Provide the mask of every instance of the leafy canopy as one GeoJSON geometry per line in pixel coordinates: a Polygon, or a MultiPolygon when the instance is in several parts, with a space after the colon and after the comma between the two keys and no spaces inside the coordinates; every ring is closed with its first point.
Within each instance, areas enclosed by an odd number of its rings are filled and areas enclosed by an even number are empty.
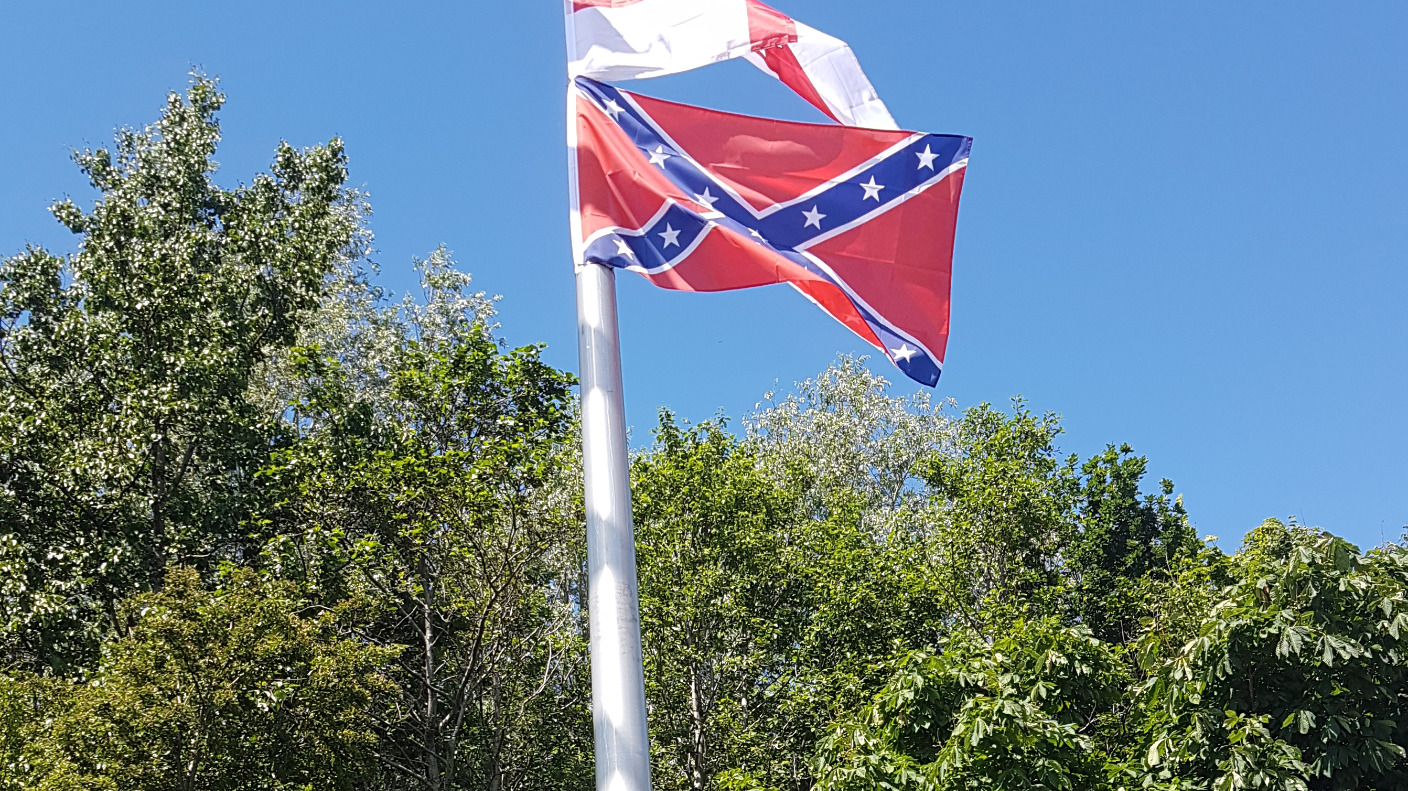
{"type": "Polygon", "coordinates": [[[391,685],[379,669],[396,653],[341,636],[338,620],[328,611],[297,615],[306,606],[287,585],[265,583],[250,571],[230,569],[214,590],[203,585],[194,570],[172,571],[161,592],[138,595],[122,606],[133,625],[127,636],[103,644],[103,661],[87,683],[18,675],[0,677],[1,755],[8,754],[12,787],[54,789],[241,790],[300,788],[367,789],[378,773],[369,703],[391,685]]]}
{"type": "Polygon", "coordinates": [[[156,125],[118,133],[114,149],[85,150],[74,157],[101,197],[87,214],[68,199],[53,206],[53,214],[80,238],[78,252],[64,257],[33,248],[0,263],[0,444],[0,637],[15,645],[27,665],[61,671],[89,660],[104,629],[121,629],[116,603],[131,592],[160,589],[169,562],[213,569],[219,560],[256,554],[259,540],[248,535],[242,520],[260,494],[250,480],[280,440],[271,415],[258,409],[249,394],[257,371],[273,351],[291,345],[304,314],[319,304],[326,276],[352,249],[356,236],[355,197],[345,190],[346,164],[340,140],[302,151],[281,143],[269,173],[231,190],[212,181],[222,96],[213,82],[197,75],[184,97],[173,93],[156,125]]]}

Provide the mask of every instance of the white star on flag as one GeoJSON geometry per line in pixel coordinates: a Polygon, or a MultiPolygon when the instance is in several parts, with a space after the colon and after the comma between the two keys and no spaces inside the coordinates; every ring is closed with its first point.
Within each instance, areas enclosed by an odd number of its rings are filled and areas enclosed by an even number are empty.
{"type": "Polygon", "coordinates": [[[707,187],[702,194],[697,194],[694,196],[697,202],[705,206],[711,210],[713,209],[713,203],[720,199],[716,196],[712,196],[711,191],[707,187]]]}
{"type": "Polygon", "coordinates": [[[896,361],[900,361],[909,362],[912,357],[918,353],[917,350],[909,348],[906,344],[902,344],[899,349],[890,349],[893,356],[896,361]]]}
{"type": "Polygon", "coordinates": [[[623,108],[613,99],[608,99],[605,103],[605,110],[614,120],[623,112],[623,108]]]}
{"type": "Polygon", "coordinates": [[[933,162],[939,155],[931,151],[931,147],[926,144],[926,148],[924,152],[917,152],[916,154],[920,160],[919,169],[927,168],[934,171],[933,162]]]}
{"type": "Polygon", "coordinates": [[[859,184],[865,192],[862,200],[874,199],[878,202],[880,199],[879,193],[884,187],[876,182],[875,177],[872,175],[868,183],[859,184]]]}
{"type": "Polygon", "coordinates": [[[672,245],[679,246],[678,238],[681,231],[673,229],[668,222],[665,231],[658,235],[664,240],[663,246],[667,248],[672,245]]]}
{"type": "Polygon", "coordinates": [[[818,206],[813,206],[810,212],[803,212],[803,216],[807,219],[803,228],[815,226],[820,231],[821,225],[820,221],[827,216],[819,212],[818,206]]]}
{"type": "Polygon", "coordinates": [[[635,255],[628,245],[621,239],[618,238],[614,240],[618,248],[618,254],[625,255],[630,260],[635,261],[635,255]]]}
{"type": "Polygon", "coordinates": [[[663,145],[659,145],[655,151],[650,153],[649,160],[650,164],[659,165],[663,170],[665,161],[672,156],[664,152],[663,145]]]}
{"type": "Polygon", "coordinates": [[[752,236],[760,240],[766,242],[765,238],[755,229],[750,228],[749,231],[752,236]]]}

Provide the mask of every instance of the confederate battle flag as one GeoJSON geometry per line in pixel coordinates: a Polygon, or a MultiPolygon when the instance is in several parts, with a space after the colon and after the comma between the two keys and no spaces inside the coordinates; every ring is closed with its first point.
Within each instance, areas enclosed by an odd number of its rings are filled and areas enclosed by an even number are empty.
{"type": "Polygon", "coordinates": [[[791,285],[885,354],[908,376],[932,387],[939,378],[948,337],[951,266],[957,210],[972,138],[822,124],[795,123],[731,114],[639,96],[580,76],[572,87],[573,118],[569,130],[575,167],[573,229],[577,263],[593,262],[636,271],[663,288],[692,291],[719,291],[782,283],[791,285]]]}

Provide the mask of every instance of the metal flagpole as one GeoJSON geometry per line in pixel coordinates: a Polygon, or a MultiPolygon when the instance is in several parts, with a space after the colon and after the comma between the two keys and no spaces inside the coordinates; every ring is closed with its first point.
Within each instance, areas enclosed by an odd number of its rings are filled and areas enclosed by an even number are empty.
{"type": "Polygon", "coordinates": [[[597,791],[650,791],[650,769],[634,543],[629,484],[614,271],[600,264],[585,264],[576,274],[582,414],[583,456],[588,549],[591,664],[597,791]]]}
{"type": "MultiPolygon", "coordinates": [[[[596,789],[600,791],[649,791],[651,784],[633,526],[632,521],[614,270],[604,265],[580,262],[580,222],[577,176],[575,89],[567,87],[567,131],[572,240],[576,270],[582,435],[588,566],[588,595],[596,789]]],[[[575,49],[571,0],[564,0],[569,58],[575,49]]]]}

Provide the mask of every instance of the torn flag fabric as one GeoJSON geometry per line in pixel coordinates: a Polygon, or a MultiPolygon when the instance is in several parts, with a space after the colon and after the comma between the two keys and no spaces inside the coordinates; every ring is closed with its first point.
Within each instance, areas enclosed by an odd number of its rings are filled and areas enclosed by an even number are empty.
{"type": "Polygon", "coordinates": [[[897,125],[865,75],[847,43],[791,19],[757,0],[568,0],[569,75],[611,81],[650,78],[689,70],[741,56],[781,81],[834,120],[846,125],[896,130],[897,125]]]}

